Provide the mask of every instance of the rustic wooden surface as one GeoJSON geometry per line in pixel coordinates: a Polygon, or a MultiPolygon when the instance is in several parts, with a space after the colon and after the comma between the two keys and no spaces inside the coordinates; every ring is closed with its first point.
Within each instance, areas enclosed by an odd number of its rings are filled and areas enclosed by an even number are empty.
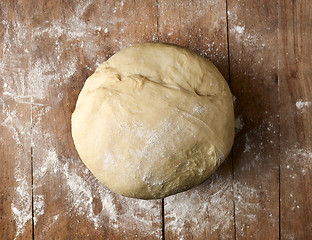
{"type": "Polygon", "coordinates": [[[277,1],[251,0],[241,1],[228,1],[228,13],[230,76],[232,93],[236,96],[235,110],[236,120],[243,126],[238,126],[233,152],[234,192],[235,214],[236,238],[241,239],[277,239],[279,235],[279,125],[278,78],[277,17],[277,1]]]}
{"type": "Polygon", "coordinates": [[[280,7],[286,11],[279,10],[279,46],[279,76],[280,122],[280,195],[281,199],[280,210],[280,234],[283,239],[310,239],[312,235],[312,213],[311,209],[312,199],[312,175],[311,171],[312,167],[312,85],[311,54],[312,44],[311,40],[312,34],[312,13],[311,2],[307,1],[294,1],[288,2],[280,1],[280,7]]]}
{"type": "Polygon", "coordinates": [[[250,0],[216,1],[145,1],[141,0],[107,1],[92,0],[86,1],[7,1],[0,1],[0,165],[0,239],[309,239],[312,235],[312,173],[312,72],[311,68],[312,42],[312,4],[309,0],[293,1],[254,1],[250,0]],[[131,44],[145,41],[159,41],[176,43],[190,48],[211,60],[220,70],[232,89],[236,116],[236,136],[232,153],[214,176],[198,187],[163,200],[149,201],[128,199],[112,193],[95,179],[80,160],[75,150],[70,133],[70,118],[78,95],[86,79],[98,65],[117,51],[131,44]]]}

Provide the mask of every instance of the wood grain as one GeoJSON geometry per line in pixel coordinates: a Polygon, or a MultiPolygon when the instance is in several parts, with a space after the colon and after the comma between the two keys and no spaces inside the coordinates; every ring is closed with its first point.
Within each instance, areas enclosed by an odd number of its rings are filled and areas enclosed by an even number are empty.
{"type": "Polygon", "coordinates": [[[25,95],[25,89],[28,85],[25,81],[25,77],[28,73],[29,65],[28,63],[29,57],[24,51],[30,38],[29,34],[20,35],[21,26],[15,24],[21,19],[26,21],[27,15],[21,10],[29,8],[23,3],[18,3],[15,1],[0,2],[0,105],[0,191],[0,239],[32,239],[32,180],[31,157],[31,107],[29,103],[30,97],[25,95]]]}
{"type": "MultiPolygon", "coordinates": [[[[165,239],[234,239],[234,230],[232,182],[232,174],[231,155],[213,177],[200,186],[183,193],[172,196],[165,199],[165,239]]],[[[159,1],[159,40],[173,43],[188,47],[211,60],[215,64],[219,67],[224,77],[228,80],[227,36],[226,15],[226,1],[220,1],[216,2],[198,1],[185,2],[177,1],[159,1]]]]}
{"type": "Polygon", "coordinates": [[[0,187],[1,196],[0,203],[0,239],[13,239],[32,238],[32,207],[31,203],[32,199],[32,182],[30,147],[30,104],[26,108],[24,104],[17,103],[15,100],[0,94],[2,100],[5,101],[5,104],[0,104],[0,117],[1,121],[0,128],[1,135],[0,142],[0,162],[1,166],[0,175],[0,179],[2,183],[0,187]],[[23,131],[21,131],[21,124],[28,123],[26,128],[23,127],[23,131]]]}
{"type": "Polygon", "coordinates": [[[280,90],[279,94],[280,102],[280,127],[281,131],[280,140],[280,163],[281,227],[281,239],[310,239],[312,235],[312,213],[311,209],[312,201],[312,192],[311,188],[312,178],[311,168],[312,152],[312,79],[311,63],[312,45],[311,39],[312,35],[312,9],[311,1],[306,1],[279,1],[280,6],[279,15],[279,63],[280,67],[279,72],[280,90]]]}
{"type": "Polygon", "coordinates": [[[279,125],[278,78],[278,55],[277,32],[278,21],[277,14],[277,1],[257,1],[247,0],[245,1],[228,1],[228,16],[230,67],[230,78],[232,91],[236,99],[235,107],[237,132],[233,149],[234,165],[234,186],[236,239],[277,239],[279,235],[279,125]]]}
{"type": "Polygon", "coordinates": [[[151,3],[132,1],[123,2],[109,1],[105,3],[98,1],[91,1],[86,4],[72,4],[62,1],[50,3],[39,1],[33,6],[32,19],[32,28],[34,33],[31,64],[37,66],[44,64],[47,69],[34,68],[39,75],[36,81],[41,84],[41,78],[50,84],[43,90],[44,96],[38,95],[32,108],[33,118],[34,214],[35,224],[34,233],[35,239],[45,239],[49,238],[62,239],[80,238],[97,239],[160,239],[162,234],[161,201],[129,200],[111,192],[96,180],[94,176],[88,171],[79,158],[74,147],[71,136],[70,118],[80,91],[86,78],[94,71],[97,66],[112,54],[124,47],[139,41],[151,41],[156,28],[156,6],[151,3]],[[141,14],[136,13],[139,7],[147,14],[141,14]],[[142,32],[146,34],[137,35],[142,32]]]}

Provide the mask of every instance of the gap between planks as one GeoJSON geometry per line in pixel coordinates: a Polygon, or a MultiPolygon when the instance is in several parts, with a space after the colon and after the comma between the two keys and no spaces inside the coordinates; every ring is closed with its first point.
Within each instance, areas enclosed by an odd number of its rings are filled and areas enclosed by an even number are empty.
{"type": "Polygon", "coordinates": [[[30,148],[31,166],[31,202],[32,220],[32,240],[36,239],[35,238],[34,227],[35,227],[34,220],[34,166],[33,147],[33,109],[34,101],[33,97],[31,97],[30,108],[30,125],[31,123],[30,130],[30,140],[31,144],[30,148]]]}
{"type": "Polygon", "coordinates": [[[164,206],[164,199],[161,199],[161,203],[162,207],[161,205],[162,213],[162,239],[165,240],[165,218],[164,214],[165,216],[164,211],[165,213],[164,206]]]}
{"type": "MultiPolygon", "coordinates": [[[[229,25],[228,6],[228,0],[226,0],[226,9],[225,7],[226,15],[226,23],[227,41],[227,46],[228,64],[228,76],[229,86],[231,90],[231,83],[230,58],[230,53],[229,34],[229,25]]],[[[235,200],[234,181],[234,160],[233,147],[231,151],[232,165],[232,184],[233,198],[232,203],[233,201],[233,225],[234,223],[233,230],[233,239],[237,240],[236,239],[236,220],[235,215],[236,217],[235,206],[235,200]]]]}
{"type": "MultiPolygon", "coordinates": [[[[281,184],[280,182],[281,176],[281,158],[280,160],[281,152],[281,146],[280,142],[281,138],[280,123],[280,113],[281,115],[280,108],[280,78],[279,80],[280,72],[280,47],[278,47],[277,54],[278,54],[277,59],[277,82],[278,88],[277,86],[278,96],[278,123],[278,209],[279,207],[278,212],[279,213],[278,220],[278,225],[279,229],[278,234],[278,238],[281,239],[281,192],[280,188],[281,184]]],[[[277,35],[277,41],[279,44],[280,31],[280,29],[281,13],[279,8],[280,4],[280,0],[278,0],[277,3],[277,7],[278,13],[277,11],[278,16],[277,35]]]]}

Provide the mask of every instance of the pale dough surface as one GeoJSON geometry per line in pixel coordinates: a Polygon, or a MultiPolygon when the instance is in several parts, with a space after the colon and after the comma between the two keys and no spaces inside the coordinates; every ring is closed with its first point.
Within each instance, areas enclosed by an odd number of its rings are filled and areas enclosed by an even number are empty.
{"type": "Polygon", "coordinates": [[[99,180],[114,192],[130,197],[148,199],[160,198],[186,190],[201,183],[213,174],[229,153],[233,144],[234,134],[234,118],[232,96],[227,83],[214,65],[204,58],[184,48],[173,45],[158,43],[144,43],[129,47],[117,53],[97,68],[94,74],[88,78],[78,98],[75,111],[72,116],[72,133],[75,145],[80,156],[84,163],[99,180]]]}

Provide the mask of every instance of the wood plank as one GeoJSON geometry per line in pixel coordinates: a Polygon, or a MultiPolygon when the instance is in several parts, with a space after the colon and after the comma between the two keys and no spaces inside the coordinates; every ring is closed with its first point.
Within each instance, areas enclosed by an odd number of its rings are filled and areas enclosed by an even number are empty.
{"type": "Polygon", "coordinates": [[[0,126],[0,162],[1,166],[0,175],[0,182],[5,183],[0,186],[1,197],[0,202],[0,239],[11,239],[32,238],[32,197],[31,190],[32,186],[31,171],[30,138],[30,105],[21,104],[16,102],[15,99],[8,97],[4,94],[0,95],[4,103],[0,104],[0,117],[1,121],[0,126]]]}
{"type": "MultiPolygon", "coordinates": [[[[216,174],[203,184],[186,192],[165,198],[164,206],[165,222],[165,239],[234,239],[233,216],[232,173],[231,157],[229,157],[216,174]]],[[[228,80],[227,36],[226,23],[226,1],[220,1],[211,2],[203,1],[161,1],[159,3],[159,40],[173,43],[188,47],[211,60],[221,71],[224,77],[228,80]]]]}
{"type": "Polygon", "coordinates": [[[280,179],[281,213],[281,239],[310,239],[312,235],[312,212],[311,208],[312,202],[312,166],[311,162],[312,158],[312,76],[311,66],[312,44],[311,40],[312,36],[312,8],[311,1],[303,0],[301,1],[279,1],[280,8],[279,13],[279,42],[280,50],[279,54],[280,62],[279,76],[280,86],[280,127],[281,131],[280,158],[280,179]]]}
{"type": "Polygon", "coordinates": [[[234,170],[235,223],[237,239],[278,239],[279,235],[279,123],[278,80],[277,76],[278,72],[277,15],[277,1],[254,1],[250,0],[242,1],[228,1],[228,19],[231,87],[236,99],[235,110],[236,114],[237,132],[233,150],[234,170]]]}
{"type": "Polygon", "coordinates": [[[33,35],[32,50],[33,54],[31,59],[34,84],[38,86],[33,107],[33,148],[34,170],[34,201],[35,239],[74,239],[78,238],[91,239],[160,239],[162,234],[161,201],[148,201],[129,199],[112,193],[95,179],[82,163],[75,150],[71,136],[70,118],[74,108],[76,100],[85,80],[96,68],[99,64],[121,48],[133,43],[141,41],[151,41],[156,30],[156,18],[157,8],[153,3],[144,1],[107,1],[103,2],[94,0],[79,4],[61,1],[47,3],[40,1],[33,5],[32,18],[32,31],[33,35]]]}
{"type": "Polygon", "coordinates": [[[0,183],[0,239],[32,239],[32,193],[31,154],[30,148],[31,144],[30,134],[31,132],[31,106],[28,104],[30,100],[25,91],[26,85],[24,81],[24,76],[27,75],[28,59],[27,53],[24,51],[29,40],[29,35],[18,22],[26,19],[26,13],[20,11],[28,8],[22,3],[18,3],[14,1],[4,3],[0,3],[0,105],[0,183]]]}

